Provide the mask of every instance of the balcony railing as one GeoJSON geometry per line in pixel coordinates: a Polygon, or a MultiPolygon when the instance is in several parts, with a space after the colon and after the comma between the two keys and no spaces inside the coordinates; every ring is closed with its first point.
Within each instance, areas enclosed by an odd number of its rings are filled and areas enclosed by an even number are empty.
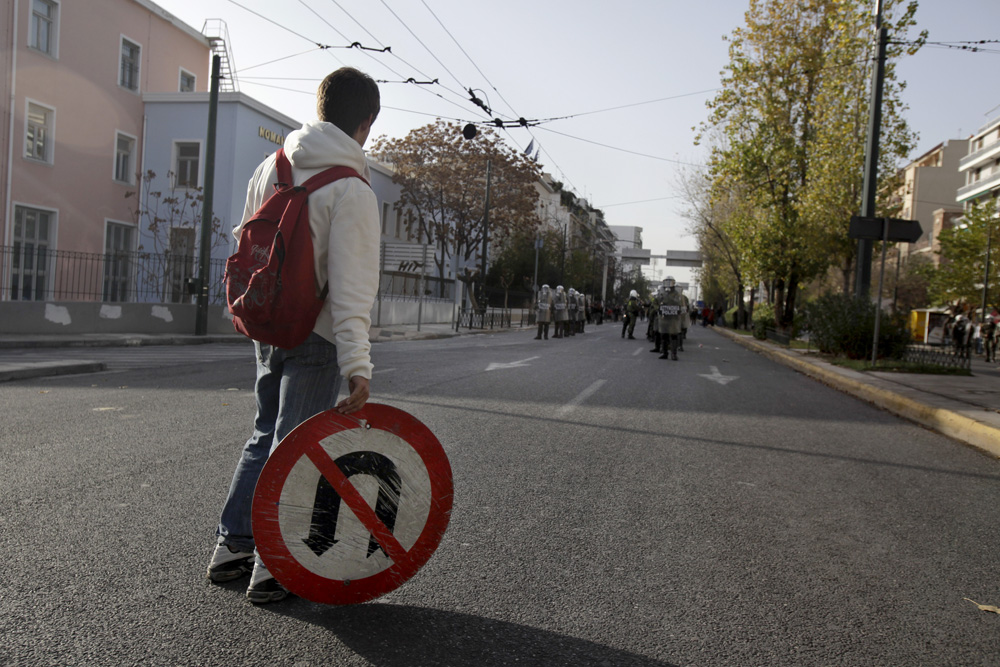
{"type": "Polygon", "coordinates": [[[982,193],[990,191],[996,188],[1000,187],[1000,169],[995,169],[990,172],[981,175],[980,179],[961,188],[957,192],[956,198],[958,202],[962,202],[972,198],[982,193]]]}
{"type": "MultiPolygon", "coordinates": [[[[45,246],[32,244],[16,244],[12,246],[0,246],[0,300],[39,301],[90,301],[110,303],[194,303],[194,297],[190,287],[192,279],[198,276],[198,262],[196,257],[174,253],[118,252],[100,254],[69,251],[51,250],[45,246]]],[[[216,259],[209,263],[209,303],[215,305],[225,304],[224,270],[226,260],[216,259]]]]}
{"type": "Polygon", "coordinates": [[[961,158],[959,162],[959,170],[964,171],[973,165],[980,161],[989,159],[1000,154],[1000,140],[991,143],[961,158]]]}

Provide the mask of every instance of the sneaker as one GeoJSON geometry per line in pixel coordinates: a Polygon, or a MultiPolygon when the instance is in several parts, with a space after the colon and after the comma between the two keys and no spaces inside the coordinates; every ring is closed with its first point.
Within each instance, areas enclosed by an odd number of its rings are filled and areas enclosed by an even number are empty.
{"type": "Polygon", "coordinates": [[[270,574],[266,568],[258,564],[254,566],[251,582],[246,593],[247,598],[254,604],[265,604],[282,600],[288,595],[288,591],[278,583],[276,579],[270,574]]]}
{"type": "Polygon", "coordinates": [[[253,566],[254,552],[235,551],[227,545],[217,544],[213,553],[207,572],[207,576],[212,582],[219,583],[235,580],[251,572],[253,566]]]}

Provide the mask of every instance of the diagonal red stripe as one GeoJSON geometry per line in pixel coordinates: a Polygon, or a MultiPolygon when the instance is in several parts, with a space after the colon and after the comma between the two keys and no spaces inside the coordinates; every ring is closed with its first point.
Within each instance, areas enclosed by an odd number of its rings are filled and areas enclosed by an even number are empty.
{"type": "Polygon", "coordinates": [[[394,563],[399,564],[407,559],[408,554],[392,533],[376,515],[374,511],[318,442],[310,442],[305,452],[308,457],[332,486],[339,496],[377,541],[394,563]]]}

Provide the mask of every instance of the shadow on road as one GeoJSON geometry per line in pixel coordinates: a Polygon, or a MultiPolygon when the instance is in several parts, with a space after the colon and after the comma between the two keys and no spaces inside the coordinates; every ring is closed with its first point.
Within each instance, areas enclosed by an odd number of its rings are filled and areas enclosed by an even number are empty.
{"type": "Polygon", "coordinates": [[[591,666],[672,667],[671,663],[659,661],[585,640],[527,626],[465,614],[418,607],[375,603],[345,607],[327,607],[296,598],[265,609],[325,628],[352,650],[378,667],[498,667],[502,665],[591,666]]]}

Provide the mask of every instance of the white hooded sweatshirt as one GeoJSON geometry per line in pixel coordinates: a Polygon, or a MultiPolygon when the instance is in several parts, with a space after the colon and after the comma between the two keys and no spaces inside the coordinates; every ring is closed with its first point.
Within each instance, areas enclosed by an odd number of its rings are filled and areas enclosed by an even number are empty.
{"type": "MultiPolygon", "coordinates": [[[[376,196],[367,184],[355,178],[345,178],[322,187],[310,195],[308,203],[317,282],[319,286],[329,284],[328,294],[313,331],[336,345],[338,363],[344,379],[359,376],[370,380],[373,366],[370,359],[369,329],[371,324],[370,313],[378,290],[380,227],[376,196]]],[[[333,124],[316,120],[287,135],[283,150],[291,163],[294,183],[301,184],[310,177],[332,166],[349,166],[370,182],[371,177],[364,151],[356,141],[333,124]]],[[[273,192],[273,184],[277,181],[276,156],[270,155],[257,169],[249,184],[243,221],[232,231],[238,241],[242,227],[273,192]]]]}

